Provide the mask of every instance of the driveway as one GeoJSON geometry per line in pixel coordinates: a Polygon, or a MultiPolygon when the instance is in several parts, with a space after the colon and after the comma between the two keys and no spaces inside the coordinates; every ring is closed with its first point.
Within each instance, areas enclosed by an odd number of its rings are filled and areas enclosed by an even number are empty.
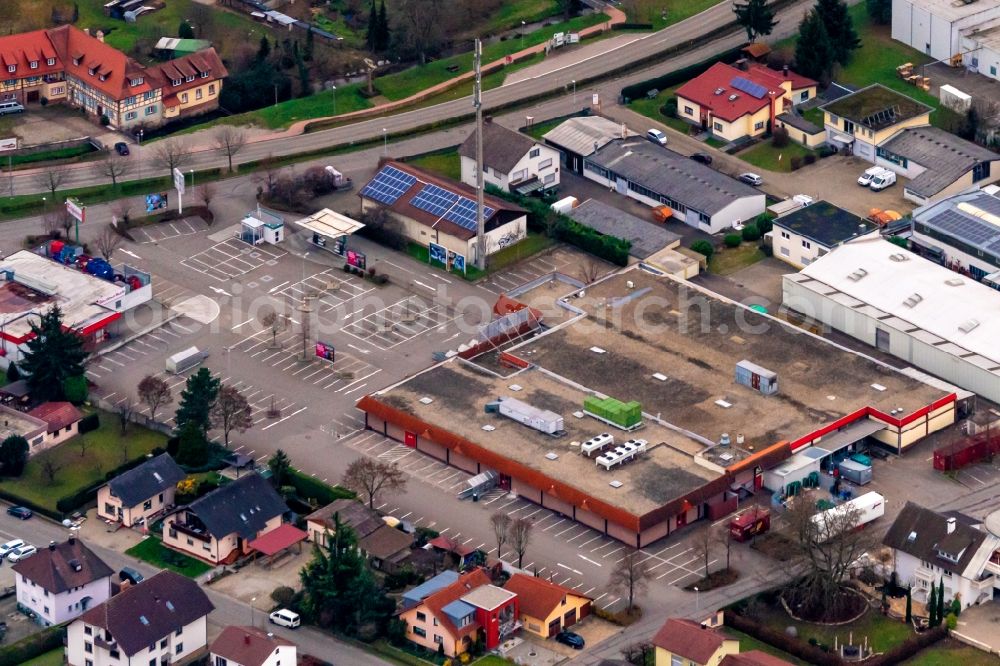
{"type": "Polygon", "coordinates": [[[950,85],[978,100],[998,102],[1000,98],[1000,82],[987,76],[972,72],[964,68],[953,68],[941,63],[937,63],[925,66],[925,75],[931,78],[931,94],[938,98],[941,85],[950,85]]]}
{"type": "Polygon", "coordinates": [[[86,137],[104,133],[100,127],[90,122],[79,113],[61,105],[52,105],[45,107],[32,105],[23,114],[15,115],[16,121],[12,130],[21,140],[22,146],[30,146],[86,137]]]}
{"type": "Polygon", "coordinates": [[[793,267],[773,257],[768,257],[734,273],[724,276],[707,273],[702,273],[691,281],[736,301],[748,305],[753,304],[765,306],[770,313],[776,313],[782,302],[782,275],[797,272],[793,267]]]}
{"type": "Polygon", "coordinates": [[[1000,604],[994,603],[987,603],[981,606],[971,607],[961,612],[956,630],[952,634],[958,639],[994,653],[1000,653],[1000,610],[1000,604]]]}

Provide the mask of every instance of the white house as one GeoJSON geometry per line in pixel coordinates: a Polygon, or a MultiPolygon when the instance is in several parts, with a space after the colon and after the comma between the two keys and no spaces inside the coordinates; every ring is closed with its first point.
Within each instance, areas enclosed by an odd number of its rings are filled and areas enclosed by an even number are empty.
{"type": "Polygon", "coordinates": [[[239,626],[227,626],[211,646],[210,653],[209,666],[294,666],[297,662],[297,649],[294,643],[270,633],[265,632],[255,627],[239,626]]]}
{"type": "MultiPolygon", "coordinates": [[[[483,149],[484,183],[504,190],[527,194],[535,190],[556,188],[560,182],[560,154],[556,149],[535,140],[529,136],[502,126],[487,119],[483,125],[483,149]]],[[[477,187],[476,164],[476,137],[474,131],[459,148],[462,182],[473,187],[477,187]]]]}
{"type": "Polygon", "coordinates": [[[989,0],[893,0],[891,37],[931,56],[934,60],[948,60],[963,53],[962,36],[1000,18],[1000,4],[989,0]]]}
{"type": "Polygon", "coordinates": [[[67,541],[59,544],[53,543],[33,556],[14,564],[16,595],[18,602],[35,613],[37,621],[45,627],[69,621],[110,598],[112,569],[77,538],[71,536],[67,541]]]}
{"type": "Polygon", "coordinates": [[[944,583],[945,603],[949,604],[957,596],[964,608],[992,600],[997,580],[995,574],[997,565],[991,561],[1000,545],[1000,540],[986,529],[977,529],[977,522],[963,515],[943,515],[908,501],[883,539],[883,543],[893,549],[893,565],[901,585],[913,585],[912,597],[920,601],[926,601],[932,585],[944,583]]]}
{"type": "Polygon", "coordinates": [[[173,507],[176,493],[176,484],[186,477],[185,472],[177,465],[169,454],[164,453],[146,461],[140,465],[119,475],[99,489],[97,512],[99,518],[118,522],[127,527],[140,523],[173,507]]]}
{"type": "Polygon", "coordinates": [[[878,235],[878,229],[876,225],[825,201],[817,201],[773,220],[772,243],[773,255],[797,268],[802,268],[840,244],[856,238],[878,235]]]}
{"type": "Polygon", "coordinates": [[[88,611],[70,624],[67,630],[66,645],[67,663],[71,666],[116,666],[122,664],[167,664],[180,661],[207,649],[207,617],[214,607],[201,587],[193,580],[170,571],[163,571],[135,585],[127,587],[114,597],[88,611]]]}

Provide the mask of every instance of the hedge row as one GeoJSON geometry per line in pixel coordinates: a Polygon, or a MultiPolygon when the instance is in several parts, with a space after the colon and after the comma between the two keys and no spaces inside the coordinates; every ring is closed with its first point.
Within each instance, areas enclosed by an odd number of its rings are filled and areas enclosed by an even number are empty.
{"type": "Polygon", "coordinates": [[[30,509],[34,512],[59,521],[63,520],[63,515],[9,492],[0,485],[0,498],[19,506],[23,506],[30,509]]]}
{"type": "Polygon", "coordinates": [[[795,656],[809,663],[819,666],[840,666],[844,663],[837,655],[823,651],[816,647],[789,636],[783,632],[771,628],[739,614],[729,610],[724,610],[724,624],[795,656]]]}
{"type": "Polygon", "coordinates": [[[689,80],[702,74],[717,62],[733,63],[741,57],[741,46],[728,50],[716,57],[634,84],[622,88],[621,93],[626,102],[646,96],[649,91],[667,89],[689,80]]]}
{"type": "Polygon", "coordinates": [[[921,651],[946,637],[948,632],[945,626],[938,626],[921,633],[913,635],[895,647],[864,662],[866,666],[889,666],[901,663],[912,657],[921,651]]]}
{"type": "Polygon", "coordinates": [[[58,648],[62,647],[63,643],[64,630],[63,626],[54,626],[45,629],[39,633],[33,634],[13,644],[0,648],[0,666],[17,666],[58,648]]]}
{"type": "Polygon", "coordinates": [[[313,499],[322,507],[338,499],[352,498],[356,497],[355,493],[339,486],[331,486],[298,470],[291,469],[287,481],[287,485],[294,487],[297,495],[303,499],[313,499]]]}

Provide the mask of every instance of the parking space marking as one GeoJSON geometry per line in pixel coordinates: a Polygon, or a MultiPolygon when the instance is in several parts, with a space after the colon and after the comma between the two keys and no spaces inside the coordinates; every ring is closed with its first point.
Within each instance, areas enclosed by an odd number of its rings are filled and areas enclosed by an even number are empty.
{"type": "Polygon", "coordinates": [[[419,336],[428,331],[442,328],[459,317],[449,312],[440,304],[428,304],[414,296],[409,296],[395,303],[370,313],[359,319],[352,319],[341,331],[363,342],[385,350],[392,349],[419,336]]]}
{"type": "Polygon", "coordinates": [[[279,258],[288,253],[282,250],[270,249],[259,246],[252,246],[238,239],[227,239],[181,261],[181,265],[223,282],[248,273],[264,265],[269,261],[279,258]]]}

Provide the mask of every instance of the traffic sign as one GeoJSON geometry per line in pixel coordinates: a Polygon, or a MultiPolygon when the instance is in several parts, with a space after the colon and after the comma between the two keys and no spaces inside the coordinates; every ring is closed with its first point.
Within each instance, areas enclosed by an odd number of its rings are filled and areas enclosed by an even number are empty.
{"type": "Polygon", "coordinates": [[[173,177],[175,188],[182,196],[185,192],[185,173],[178,168],[173,168],[173,177]]]}

